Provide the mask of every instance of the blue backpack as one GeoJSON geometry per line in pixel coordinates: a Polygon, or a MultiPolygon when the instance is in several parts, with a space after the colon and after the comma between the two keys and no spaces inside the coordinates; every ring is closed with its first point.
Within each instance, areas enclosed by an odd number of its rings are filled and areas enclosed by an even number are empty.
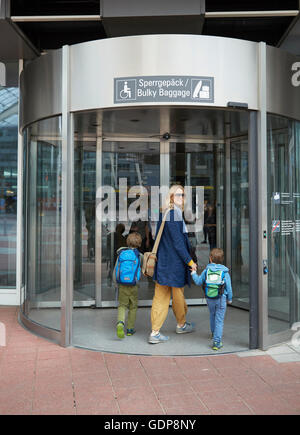
{"type": "Polygon", "coordinates": [[[206,276],[205,281],[203,285],[204,293],[205,291],[205,296],[210,299],[216,299],[223,295],[224,291],[225,283],[224,279],[225,275],[225,271],[223,270],[213,270],[208,267],[206,272],[206,276]]]}
{"type": "Polygon", "coordinates": [[[118,256],[117,263],[115,271],[116,275],[116,282],[123,285],[133,286],[136,285],[140,278],[141,273],[140,254],[138,249],[122,249],[118,256]]]}

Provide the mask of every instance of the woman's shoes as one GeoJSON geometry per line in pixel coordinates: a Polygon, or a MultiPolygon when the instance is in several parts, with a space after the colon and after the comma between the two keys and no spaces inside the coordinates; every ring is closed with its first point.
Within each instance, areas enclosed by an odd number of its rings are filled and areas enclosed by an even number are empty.
{"type": "Polygon", "coordinates": [[[168,341],[169,339],[169,337],[164,335],[160,333],[153,335],[150,334],[148,342],[152,344],[162,343],[168,341]]]}
{"type": "Polygon", "coordinates": [[[189,333],[195,331],[195,324],[192,322],[186,322],[183,327],[176,326],[176,333],[181,334],[185,333],[189,333]]]}

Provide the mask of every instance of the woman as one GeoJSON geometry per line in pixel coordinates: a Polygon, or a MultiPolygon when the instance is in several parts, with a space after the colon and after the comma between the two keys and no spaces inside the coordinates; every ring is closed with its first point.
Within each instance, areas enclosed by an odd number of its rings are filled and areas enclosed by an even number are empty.
{"type": "MultiPolygon", "coordinates": [[[[184,207],[184,190],[182,186],[178,185],[174,185],[170,189],[163,208],[163,213],[168,213],[157,254],[157,261],[153,278],[156,282],[151,314],[152,331],[149,338],[149,343],[153,344],[167,341],[169,337],[162,335],[160,330],[167,316],[171,294],[172,292],[172,308],[177,321],[176,333],[185,333],[194,331],[194,324],[186,322],[187,305],[184,296],[184,287],[186,284],[190,285],[190,268],[195,271],[197,267],[193,260],[191,259],[190,248],[186,226],[183,219],[182,214],[184,207]]],[[[157,234],[161,224],[162,217],[161,215],[157,227],[157,234]]]]}

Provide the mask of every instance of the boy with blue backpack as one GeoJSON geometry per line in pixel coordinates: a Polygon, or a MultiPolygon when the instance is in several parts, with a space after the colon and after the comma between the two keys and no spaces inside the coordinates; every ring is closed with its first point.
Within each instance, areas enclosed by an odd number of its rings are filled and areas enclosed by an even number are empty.
{"type": "Polygon", "coordinates": [[[208,307],[210,314],[210,325],[213,341],[212,350],[218,350],[223,346],[222,342],[223,328],[227,302],[231,304],[232,302],[232,292],[231,281],[228,268],[222,264],[224,260],[224,253],[222,249],[215,248],[211,250],[209,258],[210,262],[203,271],[200,276],[194,271],[191,273],[195,284],[203,286],[208,307]]]}
{"type": "Polygon", "coordinates": [[[132,232],[128,236],[126,241],[127,247],[120,247],[117,252],[118,257],[116,263],[113,276],[115,282],[118,286],[119,293],[118,297],[119,303],[118,309],[117,330],[117,336],[122,339],[126,336],[124,331],[126,311],[128,308],[127,331],[127,336],[132,336],[135,332],[134,328],[138,304],[138,284],[141,274],[142,255],[138,250],[142,243],[142,238],[140,234],[136,232],[132,232]]]}

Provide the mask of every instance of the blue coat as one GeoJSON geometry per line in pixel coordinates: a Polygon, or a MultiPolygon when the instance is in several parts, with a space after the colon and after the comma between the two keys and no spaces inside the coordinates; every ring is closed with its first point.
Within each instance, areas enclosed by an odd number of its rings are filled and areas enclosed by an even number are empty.
{"type": "MultiPolygon", "coordinates": [[[[174,219],[174,210],[170,210],[170,215],[166,220],[164,229],[161,238],[157,254],[157,261],[153,278],[158,284],[176,287],[184,287],[187,283],[190,287],[191,277],[190,270],[188,264],[192,259],[190,252],[190,245],[187,233],[184,233],[183,228],[183,220],[178,220],[174,219]]],[[[162,219],[161,215],[157,225],[156,236],[160,227],[162,219]]]]}

